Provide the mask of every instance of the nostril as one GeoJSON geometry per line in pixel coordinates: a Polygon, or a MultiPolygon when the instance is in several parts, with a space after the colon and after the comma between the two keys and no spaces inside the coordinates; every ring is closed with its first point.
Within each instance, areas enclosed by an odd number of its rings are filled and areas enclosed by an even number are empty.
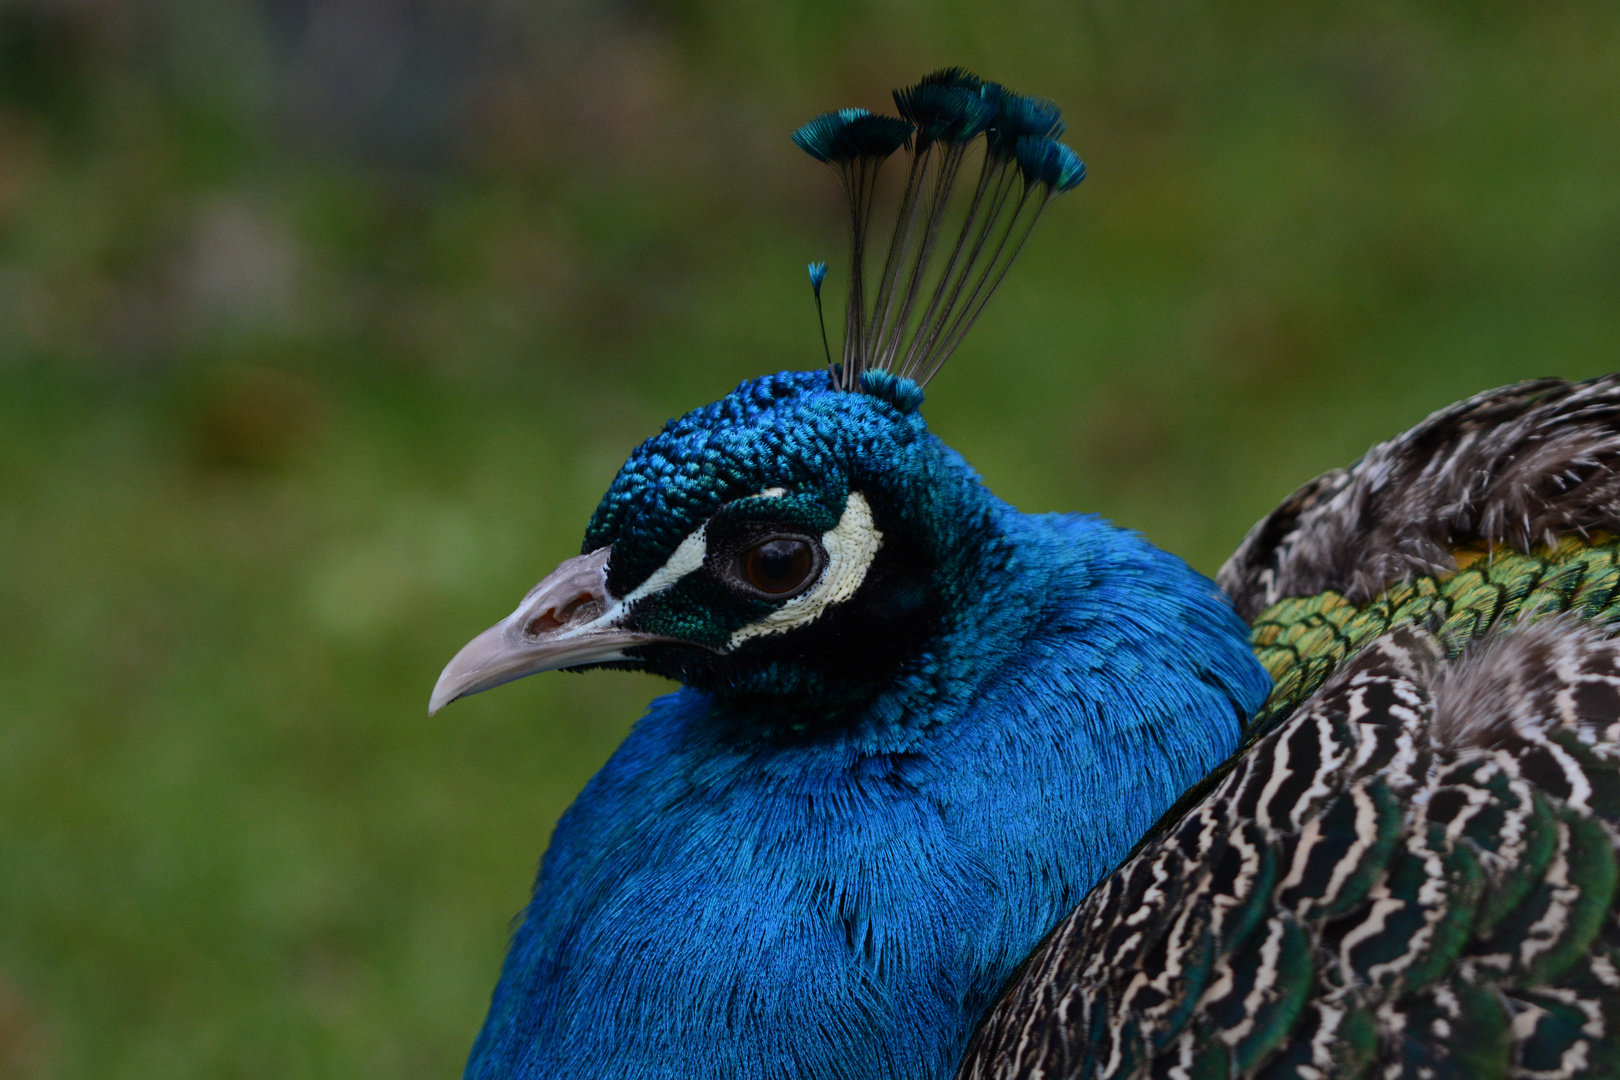
{"type": "Polygon", "coordinates": [[[564,624],[556,616],[553,608],[548,608],[525,624],[525,633],[529,636],[537,636],[560,629],[564,624]]]}
{"type": "Polygon", "coordinates": [[[531,637],[558,631],[572,623],[583,622],[595,617],[604,609],[599,598],[592,592],[581,592],[565,603],[550,605],[525,624],[525,633],[531,637]]]}
{"type": "Polygon", "coordinates": [[[601,613],[602,605],[596,595],[587,591],[578,595],[564,606],[558,614],[563,623],[588,620],[601,613]]]}

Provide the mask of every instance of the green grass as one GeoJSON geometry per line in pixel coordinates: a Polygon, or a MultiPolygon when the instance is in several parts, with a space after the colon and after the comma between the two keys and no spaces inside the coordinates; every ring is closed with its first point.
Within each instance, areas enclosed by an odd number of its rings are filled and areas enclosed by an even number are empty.
{"type": "Polygon", "coordinates": [[[83,14],[63,26],[0,15],[0,230],[0,1077],[427,1077],[458,1071],[551,823],[663,683],[622,674],[540,676],[426,717],[426,697],[443,662],[577,545],[590,510],[626,452],[668,416],[713,399],[750,374],[815,364],[820,351],[802,265],[844,250],[832,181],[786,142],[792,126],[831,104],[881,105],[885,89],[942,63],[961,62],[1059,100],[1092,176],[1052,213],[986,317],[929,393],[930,423],[1021,507],[1100,511],[1212,571],[1255,519],[1297,484],[1471,391],[1543,373],[1578,377],[1620,366],[1620,15],[1609,5],[1185,5],[662,4],[591,30],[588,70],[522,67],[431,170],[375,164],[347,140],[290,135],[251,11],[232,22],[180,4],[151,8],[142,36],[83,14]]]}

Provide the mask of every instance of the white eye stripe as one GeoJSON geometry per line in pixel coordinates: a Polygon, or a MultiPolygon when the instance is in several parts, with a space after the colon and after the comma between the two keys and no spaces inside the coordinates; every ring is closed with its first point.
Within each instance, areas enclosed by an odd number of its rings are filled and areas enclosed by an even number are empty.
{"type": "Polygon", "coordinates": [[[761,620],[732,632],[728,647],[732,650],[753,637],[784,632],[809,623],[829,607],[848,600],[859,589],[882,542],[882,533],[876,529],[869,504],[859,492],[850,492],[840,522],[821,537],[828,560],[817,583],[807,592],[786,602],[761,620]]]}
{"type": "Polygon", "coordinates": [[[663,565],[620,601],[621,605],[627,607],[649,595],[668,588],[681,578],[701,567],[707,555],[706,523],[686,537],[663,565]]]}
{"type": "MultiPolygon", "coordinates": [[[[732,633],[725,652],[754,637],[785,632],[811,622],[829,607],[848,600],[859,589],[884,537],[876,528],[869,504],[859,492],[850,492],[838,524],[820,537],[827,561],[818,580],[810,590],[786,602],[759,621],[732,633]]],[[[659,569],[596,620],[596,624],[615,623],[631,606],[651,595],[665,590],[703,565],[707,556],[706,523],[687,536],[659,569]]],[[[786,491],[775,488],[761,492],[761,497],[781,497],[786,491]]]]}
{"type": "MultiPolygon", "coordinates": [[[[680,579],[701,567],[707,555],[706,523],[686,537],[663,565],[613,607],[616,613],[648,596],[668,588],[680,579]]],[[[787,490],[781,486],[763,489],[755,498],[780,498],[787,495],[787,490]]]]}
{"type": "Polygon", "coordinates": [[[614,602],[597,618],[574,633],[582,634],[600,627],[616,626],[634,604],[648,596],[664,590],[703,565],[707,553],[705,524],[686,537],[663,565],[626,596],[614,602]]]}

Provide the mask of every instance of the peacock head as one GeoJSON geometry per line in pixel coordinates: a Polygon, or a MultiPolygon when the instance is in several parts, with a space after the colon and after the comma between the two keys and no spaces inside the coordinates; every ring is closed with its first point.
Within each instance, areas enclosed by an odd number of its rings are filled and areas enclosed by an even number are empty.
{"type": "MultiPolygon", "coordinates": [[[[566,561],[531,591],[511,615],[473,640],[445,667],[429,709],[529,674],[559,668],[626,667],[655,672],[722,696],[765,696],[832,707],[869,696],[903,674],[950,622],[963,617],[989,554],[992,500],[963,461],[930,434],[919,413],[925,385],[976,319],[1048,203],[1082,179],[1085,166],[1055,137],[1063,130],[1054,106],[948,68],[895,95],[899,118],[848,109],[819,116],[793,134],[795,143],[839,174],[851,215],[853,252],[841,359],[819,372],[791,372],[750,380],[722,399],[677,418],[632,452],[589,522],[581,555],[566,561]],[[864,271],[878,175],[883,162],[904,148],[908,173],[875,283],[869,290],[864,271]],[[965,171],[976,174],[961,200],[951,199],[965,171]],[[980,148],[978,170],[963,170],[973,147],[980,148]]],[[[812,263],[809,274],[819,314],[826,264],[812,263]]]]}

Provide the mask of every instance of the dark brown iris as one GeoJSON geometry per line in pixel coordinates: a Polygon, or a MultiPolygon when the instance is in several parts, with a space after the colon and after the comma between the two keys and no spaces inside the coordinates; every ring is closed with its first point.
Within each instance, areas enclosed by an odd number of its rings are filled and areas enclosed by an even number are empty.
{"type": "Polygon", "coordinates": [[[815,562],[810,544],[800,539],[778,538],[764,542],[744,552],[741,562],[743,575],[748,584],[763,593],[774,596],[790,593],[801,587],[812,572],[815,562]]]}

